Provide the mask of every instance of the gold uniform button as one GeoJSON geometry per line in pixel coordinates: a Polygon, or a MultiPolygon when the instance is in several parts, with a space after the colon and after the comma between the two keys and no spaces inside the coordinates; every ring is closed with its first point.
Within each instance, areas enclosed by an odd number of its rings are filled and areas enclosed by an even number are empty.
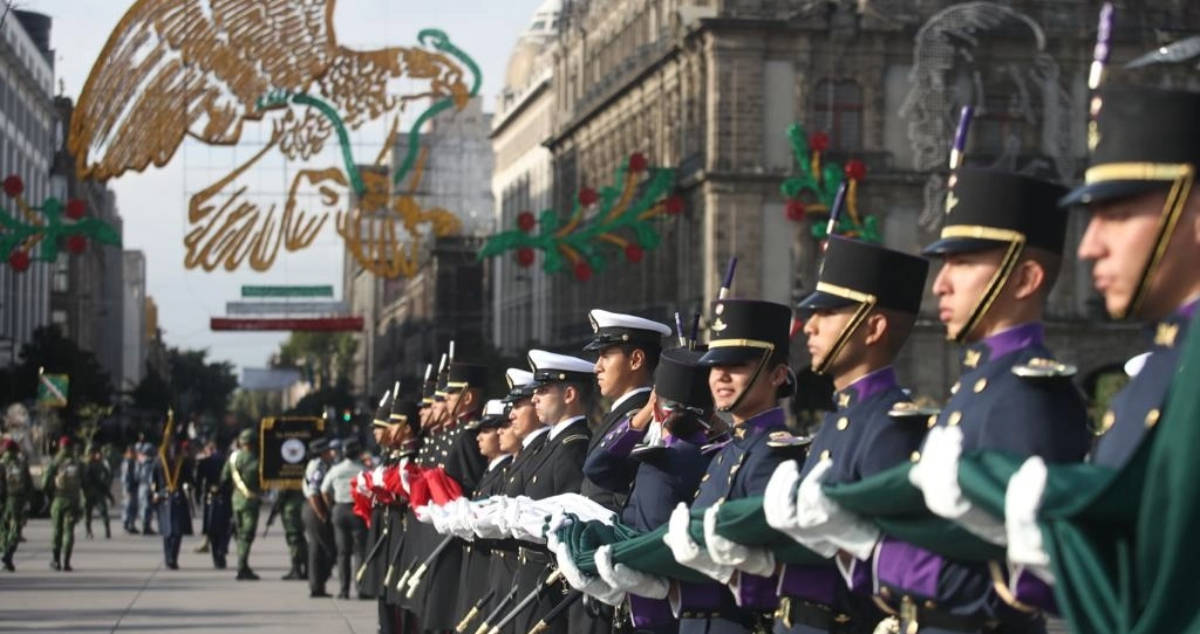
{"type": "Polygon", "coordinates": [[[1146,415],[1145,420],[1145,424],[1147,428],[1151,428],[1155,426],[1158,421],[1160,417],[1160,409],[1151,409],[1146,415]]]}
{"type": "Polygon", "coordinates": [[[538,478],[535,474],[532,478],[531,482],[534,483],[536,483],[538,478]]]}
{"type": "Polygon", "coordinates": [[[931,600],[926,600],[924,603],[924,608],[928,610],[933,610],[937,608],[937,604],[931,600]]]}
{"type": "Polygon", "coordinates": [[[974,384],[973,391],[976,393],[981,393],[986,388],[987,384],[987,378],[981,378],[974,384]]]}
{"type": "Polygon", "coordinates": [[[955,411],[950,414],[947,423],[950,426],[955,426],[959,424],[961,420],[962,416],[961,411],[955,411]]]}
{"type": "Polygon", "coordinates": [[[956,381],[951,387],[950,390],[952,395],[957,393],[961,386],[961,383],[956,381]]]}
{"type": "Polygon", "coordinates": [[[891,592],[889,587],[885,586],[880,588],[879,595],[886,599],[891,597],[891,592]]]}
{"type": "Polygon", "coordinates": [[[839,431],[844,430],[848,427],[849,421],[847,417],[842,417],[837,421],[836,426],[839,431]]]}
{"type": "Polygon", "coordinates": [[[1102,417],[1100,433],[1106,433],[1115,423],[1115,414],[1112,410],[1108,410],[1102,417]]]}
{"type": "Polygon", "coordinates": [[[709,480],[711,474],[706,473],[702,478],[701,481],[703,482],[709,480]]]}
{"type": "Polygon", "coordinates": [[[820,460],[827,460],[831,458],[831,451],[828,449],[821,451],[820,457],[820,460]]]}
{"type": "Polygon", "coordinates": [[[927,428],[931,428],[935,426],[937,422],[937,415],[930,415],[927,420],[927,428]]]}
{"type": "Polygon", "coordinates": [[[919,461],[921,457],[920,451],[913,451],[910,456],[910,461],[915,463],[919,461]]]}

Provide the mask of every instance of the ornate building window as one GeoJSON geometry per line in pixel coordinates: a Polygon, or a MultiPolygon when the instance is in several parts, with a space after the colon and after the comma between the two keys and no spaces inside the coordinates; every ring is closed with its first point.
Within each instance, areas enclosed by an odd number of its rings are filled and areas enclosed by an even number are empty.
{"type": "Polygon", "coordinates": [[[855,81],[846,79],[823,79],[817,83],[812,92],[812,123],[810,130],[826,131],[830,138],[830,150],[837,152],[855,152],[862,149],[862,134],[863,100],[862,90],[855,81]]]}

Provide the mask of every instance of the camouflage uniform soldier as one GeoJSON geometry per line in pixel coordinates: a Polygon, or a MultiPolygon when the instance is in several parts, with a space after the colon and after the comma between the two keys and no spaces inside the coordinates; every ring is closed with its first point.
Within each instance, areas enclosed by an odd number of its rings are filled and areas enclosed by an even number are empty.
{"type": "Polygon", "coordinates": [[[103,457],[100,449],[89,445],[85,452],[89,459],[85,467],[83,485],[85,529],[87,539],[93,539],[92,523],[93,509],[103,522],[106,540],[111,538],[111,532],[108,505],[112,495],[111,490],[113,474],[110,464],[103,457]]]}
{"type": "Polygon", "coordinates": [[[248,566],[248,557],[257,529],[262,490],[259,477],[259,462],[257,454],[257,440],[253,429],[247,429],[242,431],[238,438],[239,450],[233,453],[222,469],[221,480],[222,485],[232,484],[232,504],[234,516],[234,528],[237,542],[238,558],[238,567],[237,580],[258,580],[259,576],[248,566]]]}
{"type": "Polygon", "coordinates": [[[14,440],[8,439],[4,443],[4,452],[0,459],[0,470],[3,474],[0,478],[0,550],[3,554],[3,564],[5,569],[11,572],[15,570],[12,559],[19,542],[29,494],[33,489],[31,476],[25,459],[19,451],[19,446],[14,440]]]}
{"type": "Polygon", "coordinates": [[[52,559],[49,567],[55,570],[71,571],[71,556],[74,543],[74,528],[80,516],[84,466],[76,454],[71,450],[69,438],[64,436],[59,441],[59,452],[48,465],[43,476],[43,489],[48,499],[51,499],[50,510],[53,530],[52,537],[52,559]]]}
{"type": "Polygon", "coordinates": [[[280,517],[289,551],[291,564],[289,571],[281,578],[285,580],[296,580],[307,579],[308,546],[301,517],[302,511],[307,502],[302,491],[295,489],[286,489],[279,492],[280,517]]]}

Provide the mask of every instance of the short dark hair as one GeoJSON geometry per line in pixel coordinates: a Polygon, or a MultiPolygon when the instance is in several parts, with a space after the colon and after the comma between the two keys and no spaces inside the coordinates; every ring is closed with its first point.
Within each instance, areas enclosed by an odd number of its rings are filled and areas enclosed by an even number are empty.
{"type": "Polygon", "coordinates": [[[634,350],[642,350],[645,361],[645,368],[652,377],[659,363],[662,351],[661,346],[649,345],[623,344],[619,346],[626,356],[630,356],[634,350]]]}

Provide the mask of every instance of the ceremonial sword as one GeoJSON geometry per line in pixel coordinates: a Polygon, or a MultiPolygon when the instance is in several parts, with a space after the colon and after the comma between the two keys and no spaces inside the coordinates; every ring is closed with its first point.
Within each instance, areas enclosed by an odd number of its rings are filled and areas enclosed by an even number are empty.
{"type": "Polygon", "coordinates": [[[552,585],[562,577],[562,572],[556,569],[530,593],[526,596],[498,623],[489,630],[487,634],[499,634],[506,627],[522,612],[536,601],[543,589],[552,585]]]}
{"type": "Polygon", "coordinates": [[[454,630],[460,634],[464,633],[486,603],[492,599],[496,591],[492,589],[476,602],[473,606],[458,624],[454,630]]]}
{"type": "Polygon", "coordinates": [[[485,618],[481,623],[479,627],[474,634],[486,634],[490,628],[491,621],[502,613],[515,598],[518,591],[518,587],[514,586],[510,591],[485,618]]]}

